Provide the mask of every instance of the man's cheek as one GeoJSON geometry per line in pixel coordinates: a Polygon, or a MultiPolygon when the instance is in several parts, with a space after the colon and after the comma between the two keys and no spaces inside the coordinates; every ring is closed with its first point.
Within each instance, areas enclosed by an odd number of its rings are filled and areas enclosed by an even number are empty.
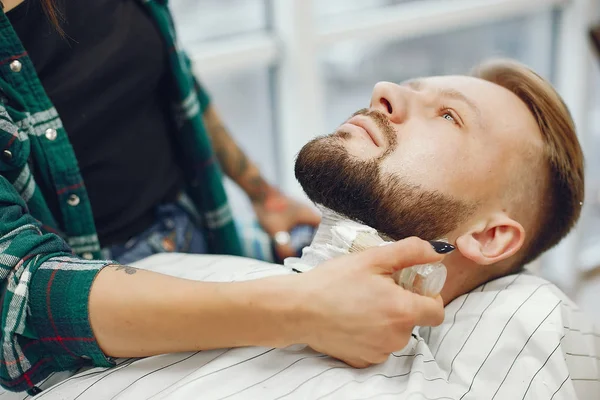
{"type": "Polygon", "coordinates": [[[406,142],[402,144],[399,144],[395,151],[382,160],[381,167],[382,172],[394,174],[399,174],[408,178],[418,179],[415,183],[421,183],[424,178],[429,177],[437,170],[446,170],[453,165],[447,165],[454,155],[445,153],[439,144],[433,143],[406,142]]]}

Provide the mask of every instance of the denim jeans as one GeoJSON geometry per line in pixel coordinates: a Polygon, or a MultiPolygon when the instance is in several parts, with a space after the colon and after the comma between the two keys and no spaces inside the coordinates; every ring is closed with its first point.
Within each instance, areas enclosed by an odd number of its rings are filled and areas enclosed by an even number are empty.
{"type": "Polygon", "coordinates": [[[204,254],[208,251],[204,235],[193,215],[193,211],[189,209],[187,198],[182,196],[178,202],[158,206],[156,210],[156,221],[142,233],[123,244],[111,246],[103,249],[102,253],[103,258],[113,260],[121,264],[126,265],[158,253],[173,252],[199,254],[204,254]]]}
{"type": "MultiPolygon", "coordinates": [[[[196,254],[207,254],[207,246],[199,217],[193,204],[187,195],[181,194],[176,202],[158,206],[156,210],[156,221],[147,230],[123,244],[112,246],[102,249],[102,259],[115,261],[123,265],[127,265],[155,254],[169,252],[196,254]]],[[[272,248],[272,240],[262,229],[255,219],[250,218],[242,221],[236,219],[235,223],[239,233],[245,256],[263,261],[276,262],[272,248]]]]}

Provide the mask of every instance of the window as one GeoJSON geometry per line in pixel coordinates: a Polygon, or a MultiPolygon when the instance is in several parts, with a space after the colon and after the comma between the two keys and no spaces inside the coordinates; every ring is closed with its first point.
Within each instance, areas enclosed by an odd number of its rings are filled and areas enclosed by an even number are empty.
{"type": "Polygon", "coordinates": [[[600,321],[600,310],[598,306],[598,295],[600,287],[600,279],[598,273],[600,267],[600,156],[600,57],[596,57],[592,68],[592,75],[589,86],[593,88],[588,113],[588,126],[584,149],[586,160],[586,203],[583,210],[579,228],[580,232],[580,264],[584,269],[583,281],[576,289],[576,301],[587,314],[593,317],[596,321],[600,321]]]}
{"type": "Polygon", "coordinates": [[[265,0],[170,0],[170,5],[177,27],[179,37],[184,45],[189,45],[201,41],[226,38],[250,32],[265,30],[267,25],[267,9],[265,0]]]}
{"type": "Polygon", "coordinates": [[[591,75],[589,86],[593,88],[589,104],[589,109],[587,113],[587,127],[586,132],[582,132],[585,143],[584,147],[586,167],[586,202],[580,224],[581,234],[581,261],[585,270],[600,268],[600,232],[600,117],[600,57],[593,60],[594,64],[591,68],[591,75]]]}
{"type": "Polygon", "coordinates": [[[539,22],[540,18],[549,20],[552,16],[548,13],[542,16],[518,18],[433,36],[420,37],[391,43],[363,42],[355,41],[337,44],[323,50],[320,56],[320,63],[325,82],[326,132],[330,132],[357,110],[368,106],[371,92],[375,83],[383,80],[399,83],[411,77],[468,73],[469,69],[484,59],[496,56],[501,56],[515,58],[548,75],[551,64],[551,41],[539,41],[536,37],[548,35],[539,22]]]}
{"type": "Polygon", "coordinates": [[[327,17],[336,16],[343,14],[379,8],[387,6],[416,1],[423,1],[421,0],[328,0],[324,1],[316,1],[314,4],[317,17],[322,20],[326,20],[327,17]]]}
{"type": "Polygon", "coordinates": [[[587,112],[586,132],[578,132],[584,140],[583,144],[586,168],[586,199],[579,225],[578,246],[578,264],[579,270],[570,266],[575,272],[580,274],[577,282],[577,286],[573,289],[575,300],[585,312],[596,320],[600,322],[600,310],[598,306],[598,295],[600,287],[600,245],[600,117],[600,57],[596,57],[591,68],[591,76],[589,82],[592,94],[587,112]]]}

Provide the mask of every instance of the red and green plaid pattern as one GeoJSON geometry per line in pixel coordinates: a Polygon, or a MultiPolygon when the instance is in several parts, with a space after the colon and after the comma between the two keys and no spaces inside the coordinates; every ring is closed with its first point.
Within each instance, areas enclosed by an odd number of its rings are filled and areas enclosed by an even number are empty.
{"type": "MultiPolygon", "coordinates": [[[[100,350],[91,330],[87,308],[91,284],[97,274],[109,261],[100,261],[100,249],[91,207],[73,150],[58,114],[46,94],[27,55],[4,13],[0,10],[0,279],[3,288],[1,324],[0,384],[13,392],[30,390],[53,371],[74,369],[86,365],[109,366],[113,363],[100,350]],[[52,215],[40,190],[54,192],[60,203],[60,215],[52,215]],[[34,162],[40,175],[33,176],[29,162],[34,162]],[[58,135],[46,135],[54,129],[58,135]]],[[[219,254],[242,255],[242,248],[223,187],[222,176],[202,120],[202,112],[209,103],[209,98],[192,75],[189,61],[177,46],[172,20],[165,0],[140,0],[154,18],[168,48],[173,86],[171,91],[174,117],[178,124],[177,149],[187,175],[187,191],[202,218],[210,251],[219,254]]]]}

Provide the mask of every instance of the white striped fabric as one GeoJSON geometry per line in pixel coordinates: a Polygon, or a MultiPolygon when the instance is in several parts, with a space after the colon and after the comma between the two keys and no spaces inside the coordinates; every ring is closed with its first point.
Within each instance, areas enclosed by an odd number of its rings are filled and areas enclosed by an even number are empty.
{"type": "MultiPolygon", "coordinates": [[[[447,306],[445,321],[440,327],[416,329],[408,346],[380,365],[358,370],[302,346],[281,349],[255,348],[229,349],[152,357],[140,360],[119,360],[119,366],[112,369],[90,369],[57,383],[56,379],[43,385],[47,389],[35,398],[42,400],[67,399],[220,399],[427,399],[431,400],[486,399],[525,399],[584,400],[600,398],[600,333],[563,293],[546,280],[525,273],[498,279],[458,298],[447,306]]],[[[138,267],[191,279],[210,281],[235,281],[292,273],[283,267],[247,259],[219,256],[199,256],[176,254],[161,254],[139,262],[138,267]]],[[[23,398],[5,394],[2,399],[23,398]]]]}

